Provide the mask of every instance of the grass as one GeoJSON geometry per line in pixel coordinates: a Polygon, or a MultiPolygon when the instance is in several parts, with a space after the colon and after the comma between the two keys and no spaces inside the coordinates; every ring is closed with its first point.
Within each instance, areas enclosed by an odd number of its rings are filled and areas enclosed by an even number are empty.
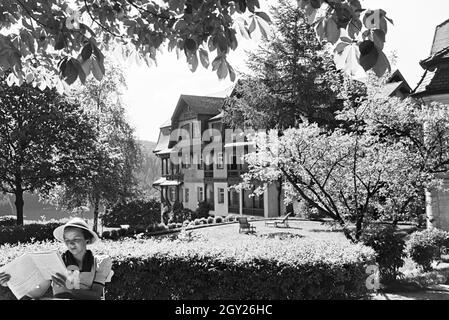
{"type": "Polygon", "coordinates": [[[281,239],[296,238],[328,240],[344,243],[350,243],[349,241],[339,229],[336,229],[326,223],[314,221],[291,220],[289,223],[289,228],[278,227],[278,228],[268,226],[265,226],[265,221],[251,221],[250,224],[256,227],[256,232],[252,234],[239,233],[239,227],[238,223],[214,226],[214,227],[192,230],[193,234],[198,234],[212,240],[218,241],[237,240],[251,237],[255,239],[260,238],[279,238],[281,239]]]}

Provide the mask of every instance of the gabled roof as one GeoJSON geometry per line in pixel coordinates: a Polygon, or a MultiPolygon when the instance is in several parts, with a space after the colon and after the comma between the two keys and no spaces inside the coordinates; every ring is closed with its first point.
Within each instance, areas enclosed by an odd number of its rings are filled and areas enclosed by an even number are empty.
{"type": "Polygon", "coordinates": [[[425,72],[413,93],[414,96],[445,93],[449,93],[449,19],[436,27],[434,38],[431,50],[431,56],[421,61],[420,64],[425,70],[425,72]]]}
{"type": "Polygon", "coordinates": [[[430,54],[430,56],[424,60],[420,61],[420,65],[425,69],[429,69],[442,60],[449,58],[449,19],[436,27],[435,33],[430,54]]]}
{"type": "Polygon", "coordinates": [[[179,99],[176,107],[171,119],[172,123],[177,117],[183,106],[186,105],[196,114],[209,115],[215,115],[219,113],[224,102],[224,98],[220,97],[195,96],[192,95],[181,95],[179,99]]]}
{"type": "Polygon", "coordinates": [[[169,119],[165,121],[160,127],[160,128],[164,128],[172,126],[171,125],[171,119],[169,119]]]}
{"type": "Polygon", "coordinates": [[[442,51],[444,49],[449,47],[449,18],[448,20],[437,26],[435,32],[433,43],[431,51],[431,55],[433,55],[437,53],[442,51]]]}

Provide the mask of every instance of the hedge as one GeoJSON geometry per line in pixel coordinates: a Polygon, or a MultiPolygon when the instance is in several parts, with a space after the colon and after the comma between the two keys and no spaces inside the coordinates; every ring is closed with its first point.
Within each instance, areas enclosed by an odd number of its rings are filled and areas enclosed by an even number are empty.
{"type": "Polygon", "coordinates": [[[36,223],[26,224],[22,226],[6,226],[0,227],[0,244],[12,244],[20,242],[25,243],[37,241],[49,240],[53,240],[53,230],[63,224],[58,222],[54,222],[50,223],[36,223]]]}
{"type": "Polygon", "coordinates": [[[116,205],[103,214],[101,216],[102,225],[106,227],[120,227],[120,225],[141,226],[147,226],[154,223],[161,223],[161,206],[160,202],[154,199],[148,201],[140,200],[136,200],[125,203],[120,203],[116,205]]]}
{"type": "MultiPolygon", "coordinates": [[[[364,297],[367,291],[365,284],[366,278],[366,266],[374,261],[375,255],[373,250],[360,244],[338,243],[327,241],[300,239],[292,239],[284,240],[259,238],[256,242],[252,236],[246,239],[232,240],[213,243],[204,239],[191,241],[160,239],[125,239],[119,242],[103,241],[92,248],[96,254],[105,254],[112,257],[114,274],[112,281],[106,285],[106,299],[110,300],[225,299],[355,299],[364,297]]],[[[0,266],[26,251],[35,251],[39,249],[63,249],[60,244],[48,242],[43,244],[0,247],[0,266]]],[[[0,300],[2,291],[4,298],[7,291],[0,287],[0,300]]]]}

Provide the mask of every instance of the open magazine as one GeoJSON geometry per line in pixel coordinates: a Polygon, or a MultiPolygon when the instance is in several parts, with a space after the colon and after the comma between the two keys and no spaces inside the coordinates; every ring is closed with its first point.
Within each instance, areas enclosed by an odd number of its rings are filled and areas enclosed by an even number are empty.
{"type": "Polygon", "coordinates": [[[17,299],[20,299],[44,281],[47,280],[51,280],[52,275],[59,273],[67,276],[67,270],[61,257],[57,251],[46,251],[44,252],[27,253],[17,258],[8,264],[0,268],[0,272],[4,272],[10,275],[11,277],[7,284],[17,299]]]}

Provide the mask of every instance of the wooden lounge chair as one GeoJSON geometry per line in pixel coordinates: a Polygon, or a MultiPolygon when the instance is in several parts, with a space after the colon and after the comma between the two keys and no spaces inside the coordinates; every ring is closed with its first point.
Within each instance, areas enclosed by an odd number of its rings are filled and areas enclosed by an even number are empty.
{"type": "Polygon", "coordinates": [[[238,217],[239,225],[239,233],[243,232],[248,233],[252,233],[256,231],[256,227],[251,225],[248,221],[246,217],[238,217]]]}
{"type": "Polygon", "coordinates": [[[288,220],[289,216],[293,213],[289,213],[281,219],[272,220],[268,221],[265,222],[265,226],[272,226],[276,227],[276,228],[281,226],[287,228],[289,227],[288,220]]]}

